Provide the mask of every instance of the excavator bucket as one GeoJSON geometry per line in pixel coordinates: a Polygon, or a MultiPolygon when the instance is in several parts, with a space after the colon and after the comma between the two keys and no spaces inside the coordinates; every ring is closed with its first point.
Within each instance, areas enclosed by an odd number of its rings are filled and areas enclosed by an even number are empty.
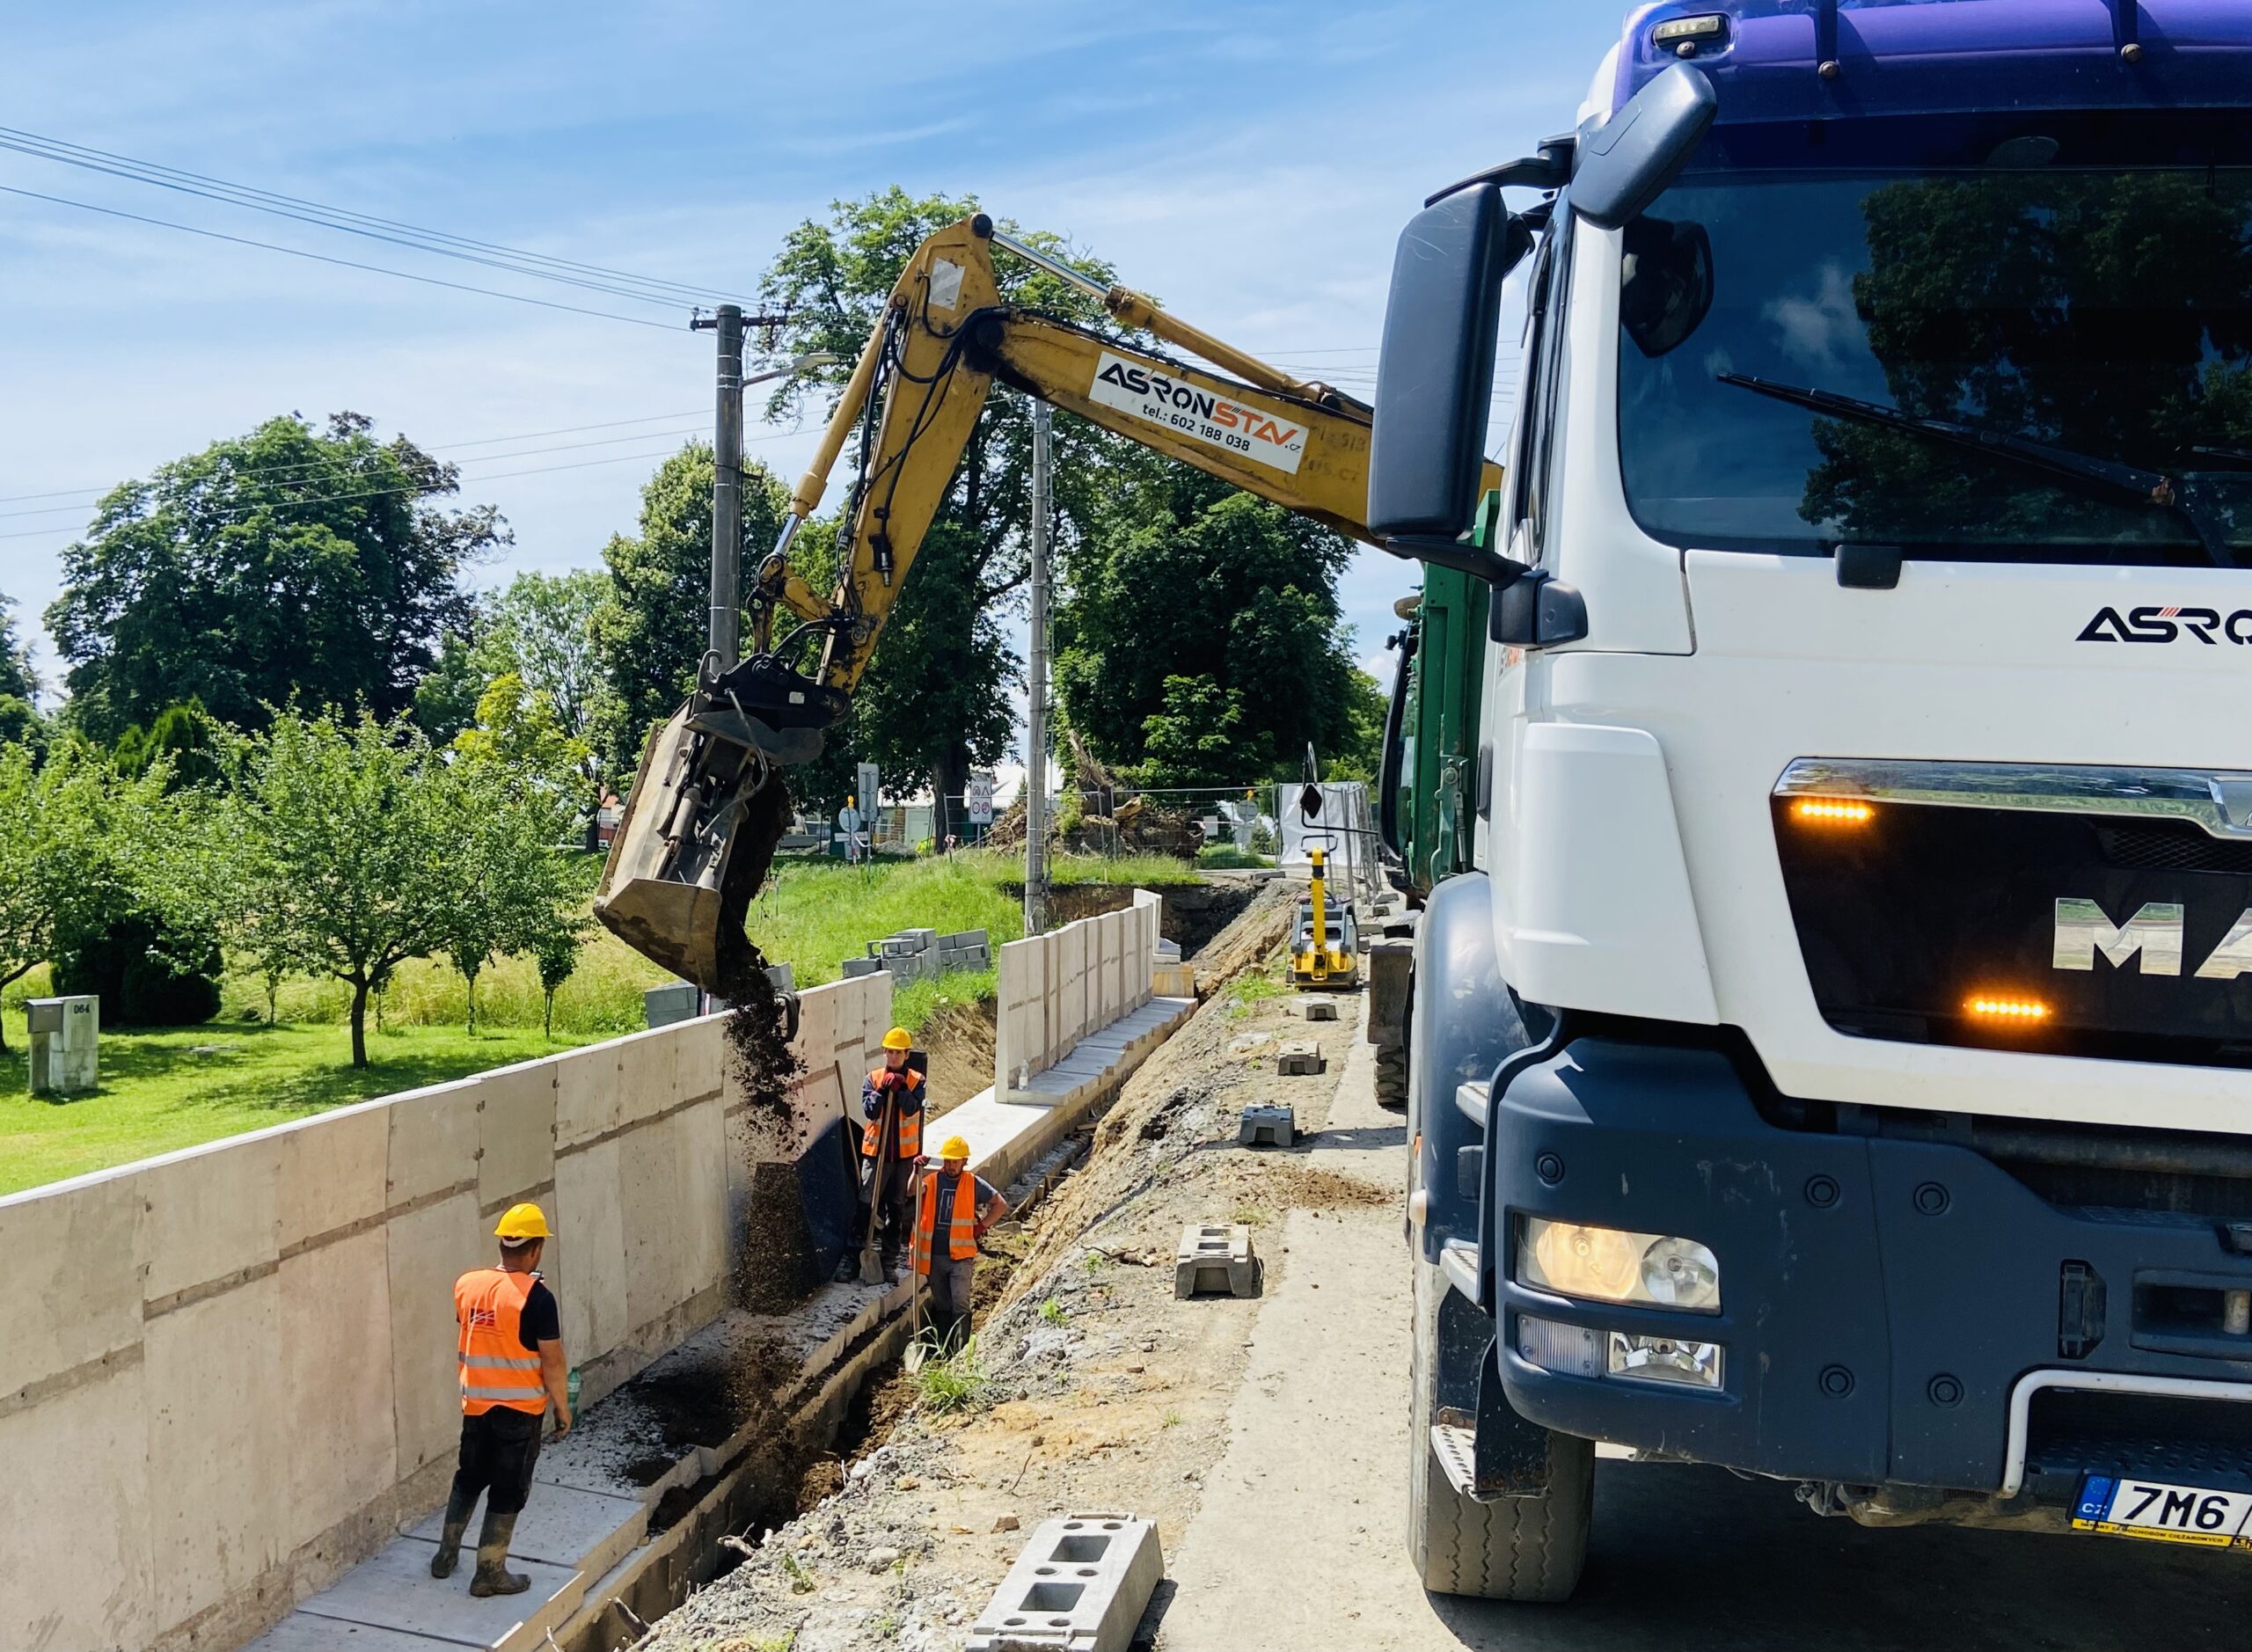
{"type": "Polygon", "coordinates": [[[753,961],[742,922],[792,815],[782,770],[820,755],[823,727],[842,710],[844,698],[761,656],[748,662],[692,698],[650,735],[593,902],[596,917],[630,946],[686,979],[726,998],[741,998],[740,971],[753,961]]]}

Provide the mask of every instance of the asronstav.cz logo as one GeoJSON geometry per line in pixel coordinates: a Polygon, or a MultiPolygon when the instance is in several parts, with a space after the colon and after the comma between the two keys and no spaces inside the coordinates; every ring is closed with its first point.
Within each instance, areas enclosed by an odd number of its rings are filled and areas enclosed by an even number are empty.
{"type": "Polygon", "coordinates": [[[2252,608],[2242,608],[2226,613],[2213,608],[2175,605],[2131,607],[2124,612],[2108,605],[2101,608],[2078,635],[2076,641],[2163,644],[2191,640],[2213,647],[2227,644],[2252,646],[2252,608]]]}

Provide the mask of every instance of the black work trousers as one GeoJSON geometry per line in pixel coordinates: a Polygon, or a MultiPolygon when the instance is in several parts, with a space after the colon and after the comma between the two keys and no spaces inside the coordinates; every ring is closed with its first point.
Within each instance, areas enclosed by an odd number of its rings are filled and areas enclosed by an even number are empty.
{"type": "Polygon", "coordinates": [[[912,1161],[895,1159],[886,1165],[882,1188],[878,1188],[877,1160],[864,1158],[861,1162],[860,1202],[854,1239],[855,1247],[866,1242],[871,1216],[880,1213],[883,1250],[887,1258],[897,1258],[908,1241],[914,1168],[912,1161]]]}
{"type": "Polygon", "coordinates": [[[464,1416],[457,1466],[449,1502],[449,1519],[465,1522],[480,1493],[486,1494],[488,1514],[520,1513],[528,1499],[542,1437],[543,1415],[497,1405],[481,1414],[464,1416]]]}

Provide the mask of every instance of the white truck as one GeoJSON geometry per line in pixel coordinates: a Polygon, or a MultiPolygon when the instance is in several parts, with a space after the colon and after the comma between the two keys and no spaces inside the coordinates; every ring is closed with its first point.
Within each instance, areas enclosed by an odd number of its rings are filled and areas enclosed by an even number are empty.
{"type": "Polygon", "coordinates": [[[2252,1538],[2252,8],[2191,0],[1949,0],[1919,4],[1749,0],[1641,7],[1601,67],[1576,131],[1437,196],[1401,238],[1382,354],[1367,523],[1392,545],[1488,584],[1471,870],[1437,882],[1418,920],[1407,1040],[1417,1330],[1409,1538],[1428,1587],[1552,1600],[1574,1590],[1586,1542],[1596,1442],[1791,1483],[1813,1510],[1878,1524],[1948,1520],[2248,1546],[2252,1538]],[[1503,280],[1519,282],[1528,317],[1505,488],[1481,499],[1479,479],[1503,280]]]}

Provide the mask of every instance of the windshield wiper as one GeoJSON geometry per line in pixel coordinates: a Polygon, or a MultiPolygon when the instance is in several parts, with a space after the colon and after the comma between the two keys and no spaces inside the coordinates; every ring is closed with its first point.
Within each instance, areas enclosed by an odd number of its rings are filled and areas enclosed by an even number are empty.
{"type": "Polygon", "coordinates": [[[1907,433],[2018,464],[2131,503],[2176,510],[2189,522],[2210,559],[2219,567],[2243,565],[2229,537],[2231,524],[2219,518],[2212,501],[2194,480],[2097,458],[2027,439],[1979,431],[1955,421],[1909,414],[1892,407],[1819,388],[1792,385],[1739,373],[1723,372],[1715,375],[1722,382],[1818,413],[1907,433]]]}

